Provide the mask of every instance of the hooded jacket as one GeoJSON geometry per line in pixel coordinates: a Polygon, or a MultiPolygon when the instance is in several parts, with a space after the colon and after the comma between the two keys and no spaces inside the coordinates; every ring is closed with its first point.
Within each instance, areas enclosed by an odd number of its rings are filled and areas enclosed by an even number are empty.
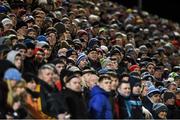
{"type": "Polygon", "coordinates": [[[13,51],[11,51],[7,54],[7,58],[5,58],[14,64],[15,58],[17,55],[17,54],[21,54],[17,51],[11,50],[13,51]]]}
{"type": "Polygon", "coordinates": [[[101,88],[98,86],[94,86],[91,91],[90,95],[89,106],[89,111],[91,115],[91,118],[94,119],[112,119],[113,117],[112,112],[112,108],[109,100],[109,96],[107,92],[106,92],[101,88]]]}

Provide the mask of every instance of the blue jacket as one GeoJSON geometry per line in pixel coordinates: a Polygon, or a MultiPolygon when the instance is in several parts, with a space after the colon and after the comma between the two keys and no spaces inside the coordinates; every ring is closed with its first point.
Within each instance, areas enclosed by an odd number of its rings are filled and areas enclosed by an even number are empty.
{"type": "Polygon", "coordinates": [[[106,92],[98,86],[94,86],[91,91],[90,95],[89,106],[89,111],[91,115],[91,118],[94,119],[113,119],[112,110],[112,108],[109,100],[109,96],[107,92],[106,92]]]}

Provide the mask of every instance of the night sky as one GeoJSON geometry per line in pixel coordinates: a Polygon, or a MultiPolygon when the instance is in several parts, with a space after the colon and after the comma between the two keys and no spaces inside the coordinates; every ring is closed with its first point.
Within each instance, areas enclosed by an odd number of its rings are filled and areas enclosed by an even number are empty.
{"type": "MultiPolygon", "coordinates": [[[[180,1],[178,0],[142,0],[142,10],[148,11],[149,13],[156,14],[161,17],[165,18],[170,19],[173,21],[179,22],[180,24],[180,1]]],[[[138,1],[139,0],[111,0],[114,1],[119,2],[119,3],[124,5],[128,7],[133,7],[135,4],[137,7],[138,1]]]]}

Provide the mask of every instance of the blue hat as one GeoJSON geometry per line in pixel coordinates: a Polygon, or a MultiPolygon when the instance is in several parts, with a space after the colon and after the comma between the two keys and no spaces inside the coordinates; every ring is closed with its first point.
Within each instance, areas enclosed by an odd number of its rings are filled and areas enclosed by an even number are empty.
{"type": "Polygon", "coordinates": [[[86,54],[82,53],[80,53],[77,59],[77,60],[76,64],[79,65],[80,61],[85,60],[83,59],[87,59],[87,58],[86,54]]]}
{"type": "Polygon", "coordinates": [[[89,40],[88,47],[89,48],[93,48],[93,46],[98,45],[99,47],[99,42],[97,38],[92,38],[89,40]]]}
{"type": "Polygon", "coordinates": [[[4,5],[0,5],[0,13],[6,13],[8,11],[6,7],[4,5]]]}
{"type": "Polygon", "coordinates": [[[150,97],[151,97],[156,94],[160,94],[160,90],[154,87],[156,86],[152,85],[148,88],[148,93],[146,94],[150,97]]]}
{"type": "Polygon", "coordinates": [[[4,80],[13,80],[20,81],[21,79],[21,73],[15,68],[10,68],[5,72],[4,76],[4,80]]]}
{"type": "Polygon", "coordinates": [[[100,75],[107,74],[108,73],[108,69],[107,68],[103,68],[99,70],[98,73],[100,75]]]}
{"type": "Polygon", "coordinates": [[[44,35],[39,35],[37,38],[37,39],[40,43],[40,41],[45,41],[46,43],[47,39],[44,35]]]}
{"type": "Polygon", "coordinates": [[[153,105],[153,111],[157,114],[161,112],[168,112],[168,109],[166,105],[162,103],[156,103],[154,104],[153,105]]]}

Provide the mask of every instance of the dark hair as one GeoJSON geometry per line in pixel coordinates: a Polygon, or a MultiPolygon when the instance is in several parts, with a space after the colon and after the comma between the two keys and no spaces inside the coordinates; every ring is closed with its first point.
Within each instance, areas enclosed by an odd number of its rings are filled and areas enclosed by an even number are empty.
{"type": "Polygon", "coordinates": [[[124,77],[130,77],[130,75],[128,73],[124,72],[119,76],[119,80],[120,80],[124,77]]]}
{"type": "Polygon", "coordinates": [[[108,79],[111,80],[110,76],[108,75],[102,75],[100,76],[98,81],[100,82],[104,80],[104,79],[108,79]]]}
{"type": "Polygon", "coordinates": [[[119,83],[118,87],[122,85],[124,83],[125,84],[129,84],[130,86],[130,82],[129,81],[121,80],[119,83]]]}

